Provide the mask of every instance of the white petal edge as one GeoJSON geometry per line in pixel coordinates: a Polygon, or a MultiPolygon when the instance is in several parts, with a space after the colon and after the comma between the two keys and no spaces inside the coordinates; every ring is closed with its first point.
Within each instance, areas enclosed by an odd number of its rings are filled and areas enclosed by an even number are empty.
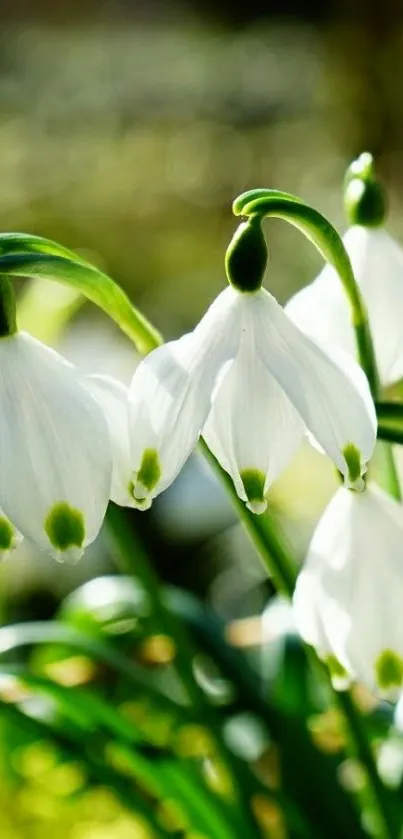
{"type": "MultiPolygon", "coordinates": [[[[349,475],[350,469],[343,452],[347,446],[355,446],[361,458],[361,476],[366,471],[366,464],[372,455],[376,440],[376,413],[366,377],[360,367],[347,354],[330,347],[321,347],[306,336],[293,324],[273,297],[263,290],[249,299],[254,309],[253,316],[256,324],[257,348],[261,360],[276,379],[302,418],[309,430],[345,477],[350,486],[353,482],[349,475]]],[[[357,488],[360,488],[360,478],[357,478],[357,488]]]]}
{"type": "Polygon", "coordinates": [[[93,374],[85,377],[85,384],[101,406],[108,426],[111,448],[113,468],[112,473],[111,500],[121,506],[135,506],[131,488],[132,472],[130,455],[128,388],[116,379],[107,375],[93,374]]]}
{"type": "Polygon", "coordinates": [[[239,340],[238,313],[240,294],[229,288],[219,295],[193,332],[186,335],[155,350],[141,362],[134,375],[129,390],[129,417],[131,456],[135,500],[142,509],[149,507],[153,498],[169,486],[178,474],[196,444],[210,409],[215,382],[223,365],[235,354],[239,340]],[[144,452],[154,457],[154,485],[144,485],[141,477],[144,452]]]}
{"type": "MultiPolygon", "coordinates": [[[[367,308],[381,382],[386,386],[394,383],[403,377],[403,333],[401,326],[403,315],[403,248],[382,228],[366,228],[358,225],[350,228],[342,239],[351,260],[355,276],[362,293],[367,308]]],[[[347,300],[336,272],[331,266],[326,265],[315,280],[292,297],[285,306],[286,313],[302,331],[320,343],[334,344],[356,357],[357,349],[347,300]]]]}
{"type": "Polygon", "coordinates": [[[248,317],[250,307],[246,307],[240,346],[236,357],[229,365],[215,392],[212,408],[203,431],[205,441],[223,468],[231,475],[238,495],[252,512],[261,513],[266,509],[265,495],[270,485],[287,465],[301,444],[305,431],[305,426],[282,389],[261,361],[256,352],[253,319],[248,317]]]}
{"type": "Polygon", "coordinates": [[[351,678],[362,681],[373,693],[395,701],[402,688],[381,686],[377,680],[377,671],[382,655],[391,652],[403,661],[403,627],[400,620],[403,585],[401,570],[403,554],[403,508],[373,483],[361,495],[344,489],[337,492],[324,512],[312,539],[305,564],[298,579],[293,602],[295,619],[300,633],[306,642],[312,645],[321,653],[325,637],[325,657],[331,654],[347,671],[351,678]]]}

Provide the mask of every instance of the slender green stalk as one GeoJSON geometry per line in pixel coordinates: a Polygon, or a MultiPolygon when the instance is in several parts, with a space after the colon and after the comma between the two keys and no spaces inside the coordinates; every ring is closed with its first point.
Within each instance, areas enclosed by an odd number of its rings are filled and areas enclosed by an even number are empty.
{"type": "Polygon", "coordinates": [[[237,803],[241,808],[240,813],[245,822],[250,837],[261,835],[244,782],[243,766],[228,749],[223,738],[214,710],[208,703],[194,676],[193,665],[195,654],[190,638],[183,631],[182,625],[167,606],[162,595],[159,581],[141,545],[137,540],[133,551],[135,536],[124,511],[115,505],[110,505],[107,514],[107,522],[118,552],[118,557],[125,571],[136,575],[143,581],[151,600],[154,613],[161,629],[168,634],[175,643],[175,659],[176,671],[189,700],[194,708],[199,711],[201,720],[208,726],[218,754],[226,771],[231,779],[237,803]]]}
{"type": "Polygon", "coordinates": [[[283,219],[299,229],[316,247],[322,255],[337,271],[350,307],[352,325],[355,332],[358,355],[361,365],[366,373],[374,399],[378,396],[379,381],[372,338],[368,324],[368,318],[364,301],[355,279],[350,260],[340,236],[330,222],[315,209],[286,193],[279,193],[273,190],[253,190],[243,194],[237,198],[233,205],[234,214],[245,216],[275,217],[283,219]]]}
{"type": "Polygon", "coordinates": [[[392,814],[387,798],[387,791],[378,773],[372,750],[362,722],[361,716],[357,711],[350,692],[344,691],[338,693],[338,702],[353,734],[358,758],[365,767],[367,775],[377,807],[379,818],[379,828],[382,832],[383,839],[396,839],[399,834],[399,828],[392,814]]]}
{"type": "MultiPolygon", "coordinates": [[[[234,215],[248,216],[251,220],[254,216],[265,217],[276,217],[284,219],[299,229],[317,248],[323,256],[337,271],[350,308],[351,320],[355,335],[358,359],[367,376],[373,398],[378,399],[380,382],[371,332],[365,304],[359,287],[356,281],[349,257],[340,236],[330,222],[316,210],[289,194],[272,190],[259,189],[246,192],[237,198],[233,205],[234,215]]],[[[401,491],[393,453],[390,447],[383,446],[383,468],[386,486],[390,494],[397,500],[401,500],[401,491]]]]}
{"type": "Polygon", "coordinates": [[[297,566],[285,549],[277,533],[271,516],[267,514],[256,515],[249,511],[245,504],[238,496],[231,478],[228,473],[223,470],[203,439],[199,445],[206,459],[210,463],[226,490],[251,540],[255,546],[258,554],[268,574],[274,581],[277,589],[287,596],[292,596],[297,576],[297,566]]]}

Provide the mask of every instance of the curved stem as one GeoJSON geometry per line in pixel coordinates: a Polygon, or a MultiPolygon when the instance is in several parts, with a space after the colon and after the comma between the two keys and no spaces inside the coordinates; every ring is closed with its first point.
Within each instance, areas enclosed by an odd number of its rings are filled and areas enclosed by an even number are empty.
{"type": "Polygon", "coordinates": [[[273,217],[281,218],[299,229],[315,246],[327,262],[334,267],[339,276],[350,306],[351,320],[355,333],[359,361],[367,375],[373,397],[376,398],[379,387],[379,382],[372,339],[369,329],[367,311],[360,290],[356,282],[349,257],[338,233],[326,218],[313,208],[291,195],[270,190],[253,190],[242,195],[234,202],[233,209],[235,215],[273,217]]]}
{"type": "MultiPolygon", "coordinates": [[[[234,201],[233,210],[235,215],[281,218],[299,229],[315,246],[324,258],[337,271],[350,307],[352,325],[354,330],[359,362],[366,374],[374,401],[379,395],[380,383],[374,348],[366,307],[360,290],[355,278],[349,257],[342,240],[336,230],[325,217],[316,210],[290,194],[273,190],[255,189],[244,193],[234,201]]],[[[383,458],[383,469],[386,487],[390,494],[398,500],[402,500],[398,475],[391,448],[384,445],[382,454],[383,458]]]]}
{"type": "Polygon", "coordinates": [[[121,287],[108,276],[82,260],[78,256],[73,258],[66,255],[63,248],[60,253],[39,252],[12,252],[13,239],[9,243],[9,252],[4,253],[6,245],[0,238],[0,274],[9,277],[38,277],[55,281],[74,288],[108,314],[131,340],[142,354],[146,354],[160,344],[162,340],[159,333],[133,305],[121,287]]]}

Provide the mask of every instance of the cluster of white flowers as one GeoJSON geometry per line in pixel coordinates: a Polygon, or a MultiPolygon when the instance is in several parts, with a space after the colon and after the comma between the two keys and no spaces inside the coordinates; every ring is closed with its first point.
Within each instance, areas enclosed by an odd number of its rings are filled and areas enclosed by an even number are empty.
{"type": "MultiPolygon", "coordinates": [[[[306,642],[314,646],[321,658],[328,663],[335,685],[342,687],[356,679],[367,685],[374,693],[391,700],[397,698],[403,688],[403,626],[400,603],[403,575],[403,506],[370,481],[363,493],[352,493],[340,487],[327,507],[314,533],[303,569],[299,576],[294,597],[294,611],[299,631],[306,642]]],[[[396,384],[403,376],[403,251],[383,228],[354,225],[345,233],[344,242],[367,307],[381,381],[384,387],[396,384]]],[[[336,274],[332,268],[326,266],[316,280],[293,297],[286,306],[287,315],[311,338],[329,342],[354,355],[354,333],[348,319],[348,309],[336,274]]]]}
{"type": "MultiPolygon", "coordinates": [[[[109,377],[84,375],[58,354],[25,333],[14,330],[0,338],[0,401],[2,416],[0,439],[0,554],[6,555],[25,537],[59,559],[77,559],[99,533],[109,500],[144,510],[173,482],[201,436],[233,482],[236,492],[252,513],[264,513],[268,488],[290,460],[306,435],[332,459],[344,481],[320,520],[293,598],[300,635],[326,660],[339,684],[358,677],[384,696],[392,697],[403,686],[403,631],[399,619],[400,580],[403,545],[403,507],[364,478],[376,443],[376,413],[366,376],[354,359],[354,334],[347,303],[335,270],[328,265],[311,285],[299,292],[283,309],[261,285],[262,263],[256,280],[239,284],[229,271],[230,286],[221,292],[193,331],[152,351],[137,367],[129,389],[109,377]]],[[[403,376],[403,252],[381,227],[354,224],[343,239],[367,308],[382,384],[390,385],[403,376]]],[[[250,222],[240,226],[236,238],[257,234],[250,222]]]]}
{"type": "Polygon", "coordinates": [[[78,558],[100,530],[109,498],[119,504],[148,509],[154,498],[172,483],[195,446],[201,433],[222,467],[230,473],[239,496],[255,514],[266,509],[265,495],[271,483],[288,463],[307,431],[333,460],[344,477],[346,485],[360,489],[376,436],[376,416],[366,377],[352,357],[330,349],[304,335],[261,284],[248,293],[231,286],[222,291],[192,333],[156,349],[138,365],[129,389],[109,377],[86,377],[62,357],[27,334],[17,331],[0,339],[0,399],[2,414],[0,441],[0,504],[4,513],[0,530],[0,548],[5,552],[16,544],[21,534],[59,558],[78,558]]]}

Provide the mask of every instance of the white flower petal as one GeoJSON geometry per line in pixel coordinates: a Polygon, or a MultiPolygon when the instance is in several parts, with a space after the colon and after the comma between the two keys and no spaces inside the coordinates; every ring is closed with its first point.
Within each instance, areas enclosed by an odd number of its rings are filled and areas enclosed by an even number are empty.
{"type": "Polygon", "coordinates": [[[128,388],[115,378],[109,376],[96,374],[87,376],[84,381],[86,385],[102,407],[108,427],[111,446],[113,469],[112,473],[111,500],[122,506],[134,506],[131,484],[132,476],[130,453],[128,410],[128,388]]]}
{"type": "Polygon", "coordinates": [[[129,410],[131,457],[135,500],[142,509],[150,505],[152,498],[169,486],[177,475],[193,449],[209,412],[215,381],[222,366],[236,351],[239,335],[237,312],[240,295],[229,288],[220,294],[194,331],[157,349],[144,359],[135,372],[129,391],[129,410]]]}
{"type": "MultiPolygon", "coordinates": [[[[361,289],[368,312],[381,381],[385,385],[391,384],[403,377],[403,331],[401,327],[403,316],[403,249],[381,228],[368,228],[353,225],[346,233],[343,240],[350,258],[357,282],[361,289]]],[[[348,304],[336,271],[327,264],[317,278],[309,285],[296,294],[286,305],[286,313],[310,337],[320,342],[333,343],[355,356],[356,348],[353,328],[351,324],[348,304]]]]}
{"type": "Polygon", "coordinates": [[[98,403],[81,383],[81,377],[72,365],[55,352],[23,332],[0,340],[0,503],[6,514],[22,534],[58,558],[78,559],[86,545],[93,541],[101,526],[110,494],[111,476],[111,461],[109,437],[105,419],[98,403]]]}
{"type": "Polygon", "coordinates": [[[311,432],[345,477],[348,484],[360,487],[361,476],[365,471],[365,465],[372,455],[376,439],[376,415],[367,380],[361,368],[347,355],[329,348],[321,348],[307,337],[293,324],[273,297],[262,289],[260,293],[250,297],[249,305],[254,308],[253,316],[256,324],[257,350],[262,361],[279,383],[311,432]]]}
{"type": "Polygon", "coordinates": [[[317,527],[309,548],[306,562],[299,576],[294,597],[294,611],[297,625],[303,638],[315,647],[323,658],[329,658],[347,671],[348,675],[365,683],[372,691],[390,699],[395,699],[403,684],[403,625],[400,618],[403,593],[402,567],[403,557],[403,508],[374,485],[370,485],[361,495],[341,488],[329,504],[317,527]]]}
{"type": "Polygon", "coordinates": [[[225,470],[231,475],[239,496],[253,512],[263,513],[267,505],[264,497],[271,483],[286,466],[301,443],[305,430],[305,426],[282,389],[257,356],[255,346],[254,323],[247,319],[243,322],[241,343],[236,357],[230,365],[217,389],[212,408],[203,431],[203,435],[209,447],[225,470]]]}

